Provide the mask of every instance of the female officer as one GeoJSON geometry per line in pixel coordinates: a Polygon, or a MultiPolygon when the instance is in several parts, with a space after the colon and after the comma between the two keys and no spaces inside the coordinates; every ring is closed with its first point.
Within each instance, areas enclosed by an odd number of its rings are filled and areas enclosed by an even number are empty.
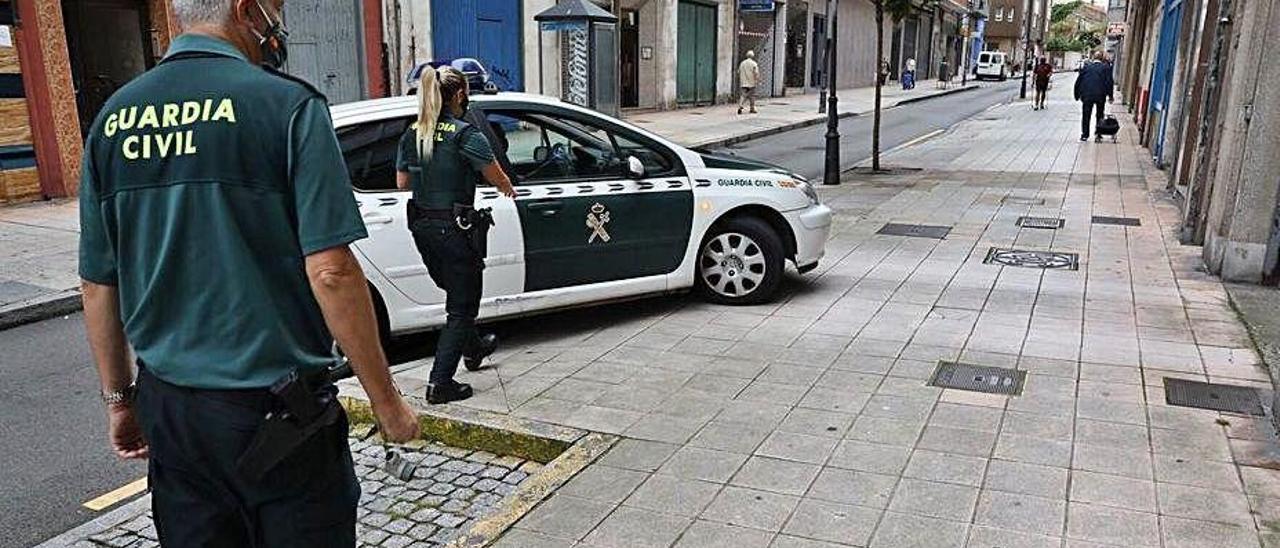
{"type": "Polygon", "coordinates": [[[460,358],[465,356],[468,369],[477,369],[482,359],[496,348],[495,336],[479,337],[475,325],[482,289],[483,252],[474,245],[471,236],[474,196],[477,183],[486,181],[508,197],[516,196],[511,182],[496,160],[490,144],[479,129],[463,120],[468,104],[468,87],[465,77],[454,68],[424,69],[419,88],[420,106],[417,120],[401,138],[397,160],[397,186],[401,189],[412,189],[413,197],[408,204],[409,224],[415,243],[434,282],[447,293],[446,304],[447,321],[440,335],[427,389],[427,399],[432,404],[466,399],[472,395],[471,386],[453,380],[460,358]]]}

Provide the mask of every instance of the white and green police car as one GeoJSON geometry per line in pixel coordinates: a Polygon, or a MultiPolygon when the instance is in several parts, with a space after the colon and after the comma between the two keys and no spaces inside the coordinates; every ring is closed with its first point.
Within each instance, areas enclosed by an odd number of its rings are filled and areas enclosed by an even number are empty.
{"type": "MultiPolygon", "coordinates": [[[[489,121],[485,130],[519,194],[515,200],[502,197],[490,186],[478,188],[474,205],[492,208],[496,225],[490,230],[480,317],[486,319],[510,317],[591,303],[693,289],[715,304],[756,304],[775,295],[788,260],[802,273],[815,268],[823,254],[833,215],[806,180],[771,165],[692,151],[626,122],[544,96],[500,93],[472,96],[470,119],[489,121]]],[[[395,157],[399,138],[416,117],[416,97],[398,97],[333,106],[332,114],[369,238],[355,245],[371,284],[384,336],[443,326],[445,294],[429,278],[407,227],[406,208],[409,193],[395,189],[395,157]]]]}

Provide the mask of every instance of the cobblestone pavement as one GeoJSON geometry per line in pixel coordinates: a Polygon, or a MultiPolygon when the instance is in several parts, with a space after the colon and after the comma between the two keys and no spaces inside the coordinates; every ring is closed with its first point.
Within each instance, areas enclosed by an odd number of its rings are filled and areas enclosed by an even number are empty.
{"type": "MultiPolygon", "coordinates": [[[[380,444],[353,439],[351,445],[362,492],[358,512],[357,538],[360,546],[403,547],[422,547],[443,545],[486,515],[505,497],[541,468],[540,464],[518,458],[433,444],[403,452],[405,458],[417,465],[413,479],[404,483],[383,472],[384,450],[380,444]]],[[[140,514],[125,516],[116,524],[103,531],[92,534],[72,546],[87,548],[104,546],[138,548],[159,546],[149,510],[140,514]]]]}
{"type": "MultiPolygon", "coordinates": [[[[889,176],[853,176],[841,187],[820,189],[825,201],[837,210],[837,224],[820,270],[787,280],[785,297],[765,306],[726,308],[678,296],[587,309],[504,324],[505,346],[486,370],[460,374],[478,393],[462,405],[624,436],[616,446],[525,516],[496,544],[503,547],[975,547],[1241,547],[1276,546],[1275,524],[1280,522],[1280,472],[1253,465],[1274,439],[1258,418],[1166,405],[1164,378],[1179,378],[1272,388],[1220,282],[1202,271],[1198,248],[1176,244],[1177,212],[1127,120],[1119,143],[1078,143],[1079,117],[1064,83],[1051,92],[1049,110],[1033,112],[1025,102],[996,107],[940,136],[889,155],[885,163],[926,168],[889,176]],[[1026,387],[1020,396],[991,395],[926,385],[940,359],[1025,370],[1026,387]],[[990,247],[1078,253],[1078,269],[1044,269],[984,264],[990,247]],[[876,234],[888,222],[951,226],[943,240],[876,234]],[[1065,219],[1058,230],[1021,227],[1015,220],[1030,215],[1065,219]],[[1141,226],[1093,225],[1094,215],[1136,217],[1141,226]]],[[[398,375],[402,389],[420,391],[426,366],[398,375]]]]}

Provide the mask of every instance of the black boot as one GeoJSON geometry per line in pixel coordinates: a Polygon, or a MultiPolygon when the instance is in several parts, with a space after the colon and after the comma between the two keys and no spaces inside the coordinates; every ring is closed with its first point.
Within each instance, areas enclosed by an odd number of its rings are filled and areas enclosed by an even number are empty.
{"type": "Polygon", "coordinates": [[[472,387],[468,384],[451,381],[447,384],[428,384],[426,390],[426,397],[429,404],[440,404],[463,400],[470,398],[473,394],[472,387]]]}
{"type": "Polygon", "coordinates": [[[469,371],[476,371],[480,369],[484,359],[495,351],[498,345],[498,338],[496,334],[488,333],[478,337],[474,347],[464,356],[463,361],[464,367],[469,371]]]}

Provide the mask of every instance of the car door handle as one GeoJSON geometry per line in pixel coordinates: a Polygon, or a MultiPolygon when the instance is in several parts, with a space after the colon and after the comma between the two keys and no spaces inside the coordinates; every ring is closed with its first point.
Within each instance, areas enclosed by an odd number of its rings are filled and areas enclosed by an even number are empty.
{"type": "Polygon", "coordinates": [[[563,202],[559,200],[542,200],[533,202],[528,205],[528,210],[540,212],[545,217],[555,216],[563,206],[563,202]]]}
{"type": "Polygon", "coordinates": [[[394,221],[391,216],[375,212],[368,212],[362,215],[362,219],[365,224],[388,224],[394,221]]]}

